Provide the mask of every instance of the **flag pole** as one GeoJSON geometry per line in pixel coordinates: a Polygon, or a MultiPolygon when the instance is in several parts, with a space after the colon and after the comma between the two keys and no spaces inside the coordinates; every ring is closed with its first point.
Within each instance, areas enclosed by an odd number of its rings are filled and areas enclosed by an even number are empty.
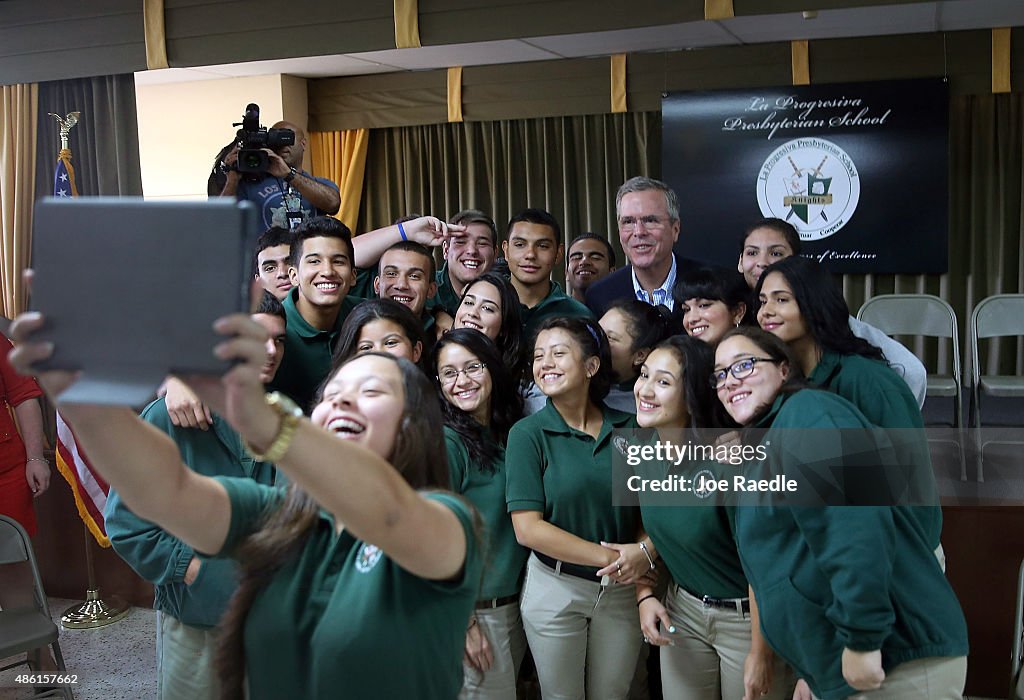
{"type": "MultiPolygon", "coordinates": [[[[111,596],[106,602],[101,598],[96,580],[92,548],[92,534],[87,524],[83,518],[87,575],[87,589],[85,601],[66,609],[61,618],[62,626],[67,629],[89,629],[101,627],[114,623],[124,618],[131,609],[120,596],[111,596]]],[[[58,123],[60,127],[61,149],[58,155],[58,166],[63,163],[68,190],[64,190],[55,180],[55,195],[66,196],[78,196],[74,178],[69,141],[70,130],[78,123],[80,112],[71,112],[63,118],[57,114],[49,113],[58,123]]],[[[70,470],[60,470],[68,480],[84,518],[87,511],[78,500],[78,492],[70,470]]],[[[58,458],[58,467],[63,466],[58,458]]]]}
{"type": "Polygon", "coordinates": [[[110,596],[106,602],[100,597],[95,575],[94,561],[92,551],[92,537],[88,528],[83,524],[85,544],[87,575],[88,580],[86,600],[65,610],[61,617],[62,626],[67,629],[89,629],[102,627],[116,622],[124,618],[130,611],[130,607],[119,595],[110,596]]]}

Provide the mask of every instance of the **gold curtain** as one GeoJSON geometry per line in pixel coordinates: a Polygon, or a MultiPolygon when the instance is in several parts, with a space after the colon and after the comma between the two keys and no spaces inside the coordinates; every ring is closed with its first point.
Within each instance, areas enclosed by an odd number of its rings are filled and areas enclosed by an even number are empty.
{"type": "MultiPolygon", "coordinates": [[[[548,209],[561,223],[565,242],[581,232],[592,231],[607,237],[618,250],[619,243],[614,216],[614,192],[627,177],[660,173],[660,112],[643,112],[503,121],[451,123],[371,130],[363,211],[358,230],[371,230],[391,223],[397,217],[412,213],[432,214],[446,219],[463,208],[478,208],[492,215],[503,235],[506,221],[516,212],[529,206],[548,209]]],[[[554,272],[560,280],[564,268],[554,272]]]]}
{"type": "Polygon", "coordinates": [[[36,161],[36,130],[38,106],[38,84],[21,84],[2,86],[2,102],[0,106],[0,226],[2,230],[0,241],[0,293],[5,317],[12,318],[27,307],[27,295],[20,274],[29,265],[31,253],[31,239],[36,161]]]}
{"type": "Polygon", "coordinates": [[[310,137],[313,174],[322,177],[326,177],[339,185],[341,194],[341,205],[339,211],[335,216],[353,231],[370,229],[355,229],[358,222],[366,164],[368,140],[368,132],[365,128],[356,130],[325,132],[311,132],[310,137]]]}

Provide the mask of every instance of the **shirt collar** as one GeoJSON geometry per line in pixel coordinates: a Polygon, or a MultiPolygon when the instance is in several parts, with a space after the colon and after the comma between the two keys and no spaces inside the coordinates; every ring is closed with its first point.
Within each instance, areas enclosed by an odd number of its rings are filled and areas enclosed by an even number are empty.
{"type": "MultiPolygon", "coordinates": [[[[568,425],[548,398],[544,407],[535,415],[540,416],[541,428],[544,432],[551,434],[584,434],[579,431],[575,430],[568,425]]],[[[602,407],[602,426],[596,442],[601,443],[613,430],[625,428],[634,417],[630,414],[612,409],[608,407],[602,407]]]]}
{"type": "Polygon", "coordinates": [[[348,311],[362,299],[348,295],[343,299],[334,328],[328,331],[318,329],[310,324],[301,314],[297,307],[297,301],[300,290],[295,286],[282,303],[286,313],[286,328],[288,332],[304,338],[314,338],[324,335],[337,334],[348,311]]]}
{"type": "Polygon", "coordinates": [[[671,266],[668,274],[661,286],[649,293],[642,288],[636,274],[635,269],[631,267],[631,274],[634,291],[637,299],[645,302],[654,306],[663,305],[667,307],[670,311],[674,310],[674,303],[672,293],[676,281],[677,273],[677,260],[673,252],[671,266]]]}

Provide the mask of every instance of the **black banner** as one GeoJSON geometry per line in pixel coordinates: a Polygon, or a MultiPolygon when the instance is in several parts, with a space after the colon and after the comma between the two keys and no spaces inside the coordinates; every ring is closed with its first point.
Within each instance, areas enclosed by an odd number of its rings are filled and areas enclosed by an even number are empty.
{"type": "Polygon", "coordinates": [[[731,268],[737,264],[743,230],[759,219],[773,216],[790,222],[800,232],[803,255],[816,258],[836,273],[945,273],[948,265],[948,85],[943,78],[863,83],[756,88],[726,91],[669,93],[663,100],[663,179],[677,192],[680,202],[681,232],[677,249],[686,256],[731,268]]]}

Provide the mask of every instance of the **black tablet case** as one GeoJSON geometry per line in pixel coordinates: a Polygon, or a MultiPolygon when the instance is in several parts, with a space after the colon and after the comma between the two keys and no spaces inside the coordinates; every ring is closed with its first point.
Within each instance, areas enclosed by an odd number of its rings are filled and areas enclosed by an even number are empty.
{"type": "Polygon", "coordinates": [[[223,338],[212,330],[214,320],[226,314],[247,310],[255,240],[258,233],[254,206],[228,198],[206,201],[148,202],[138,198],[46,198],[37,203],[34,221],[31,308],[44,314],[45,326],[35,339],[55,343],[54,356],[39,368],[81,370],[81,378],[59,397],[60,402],[127,405],[137,408],[151,400],[166,374],[221,374],[229,365],[213,356],[212,347],[223,338]]]}

